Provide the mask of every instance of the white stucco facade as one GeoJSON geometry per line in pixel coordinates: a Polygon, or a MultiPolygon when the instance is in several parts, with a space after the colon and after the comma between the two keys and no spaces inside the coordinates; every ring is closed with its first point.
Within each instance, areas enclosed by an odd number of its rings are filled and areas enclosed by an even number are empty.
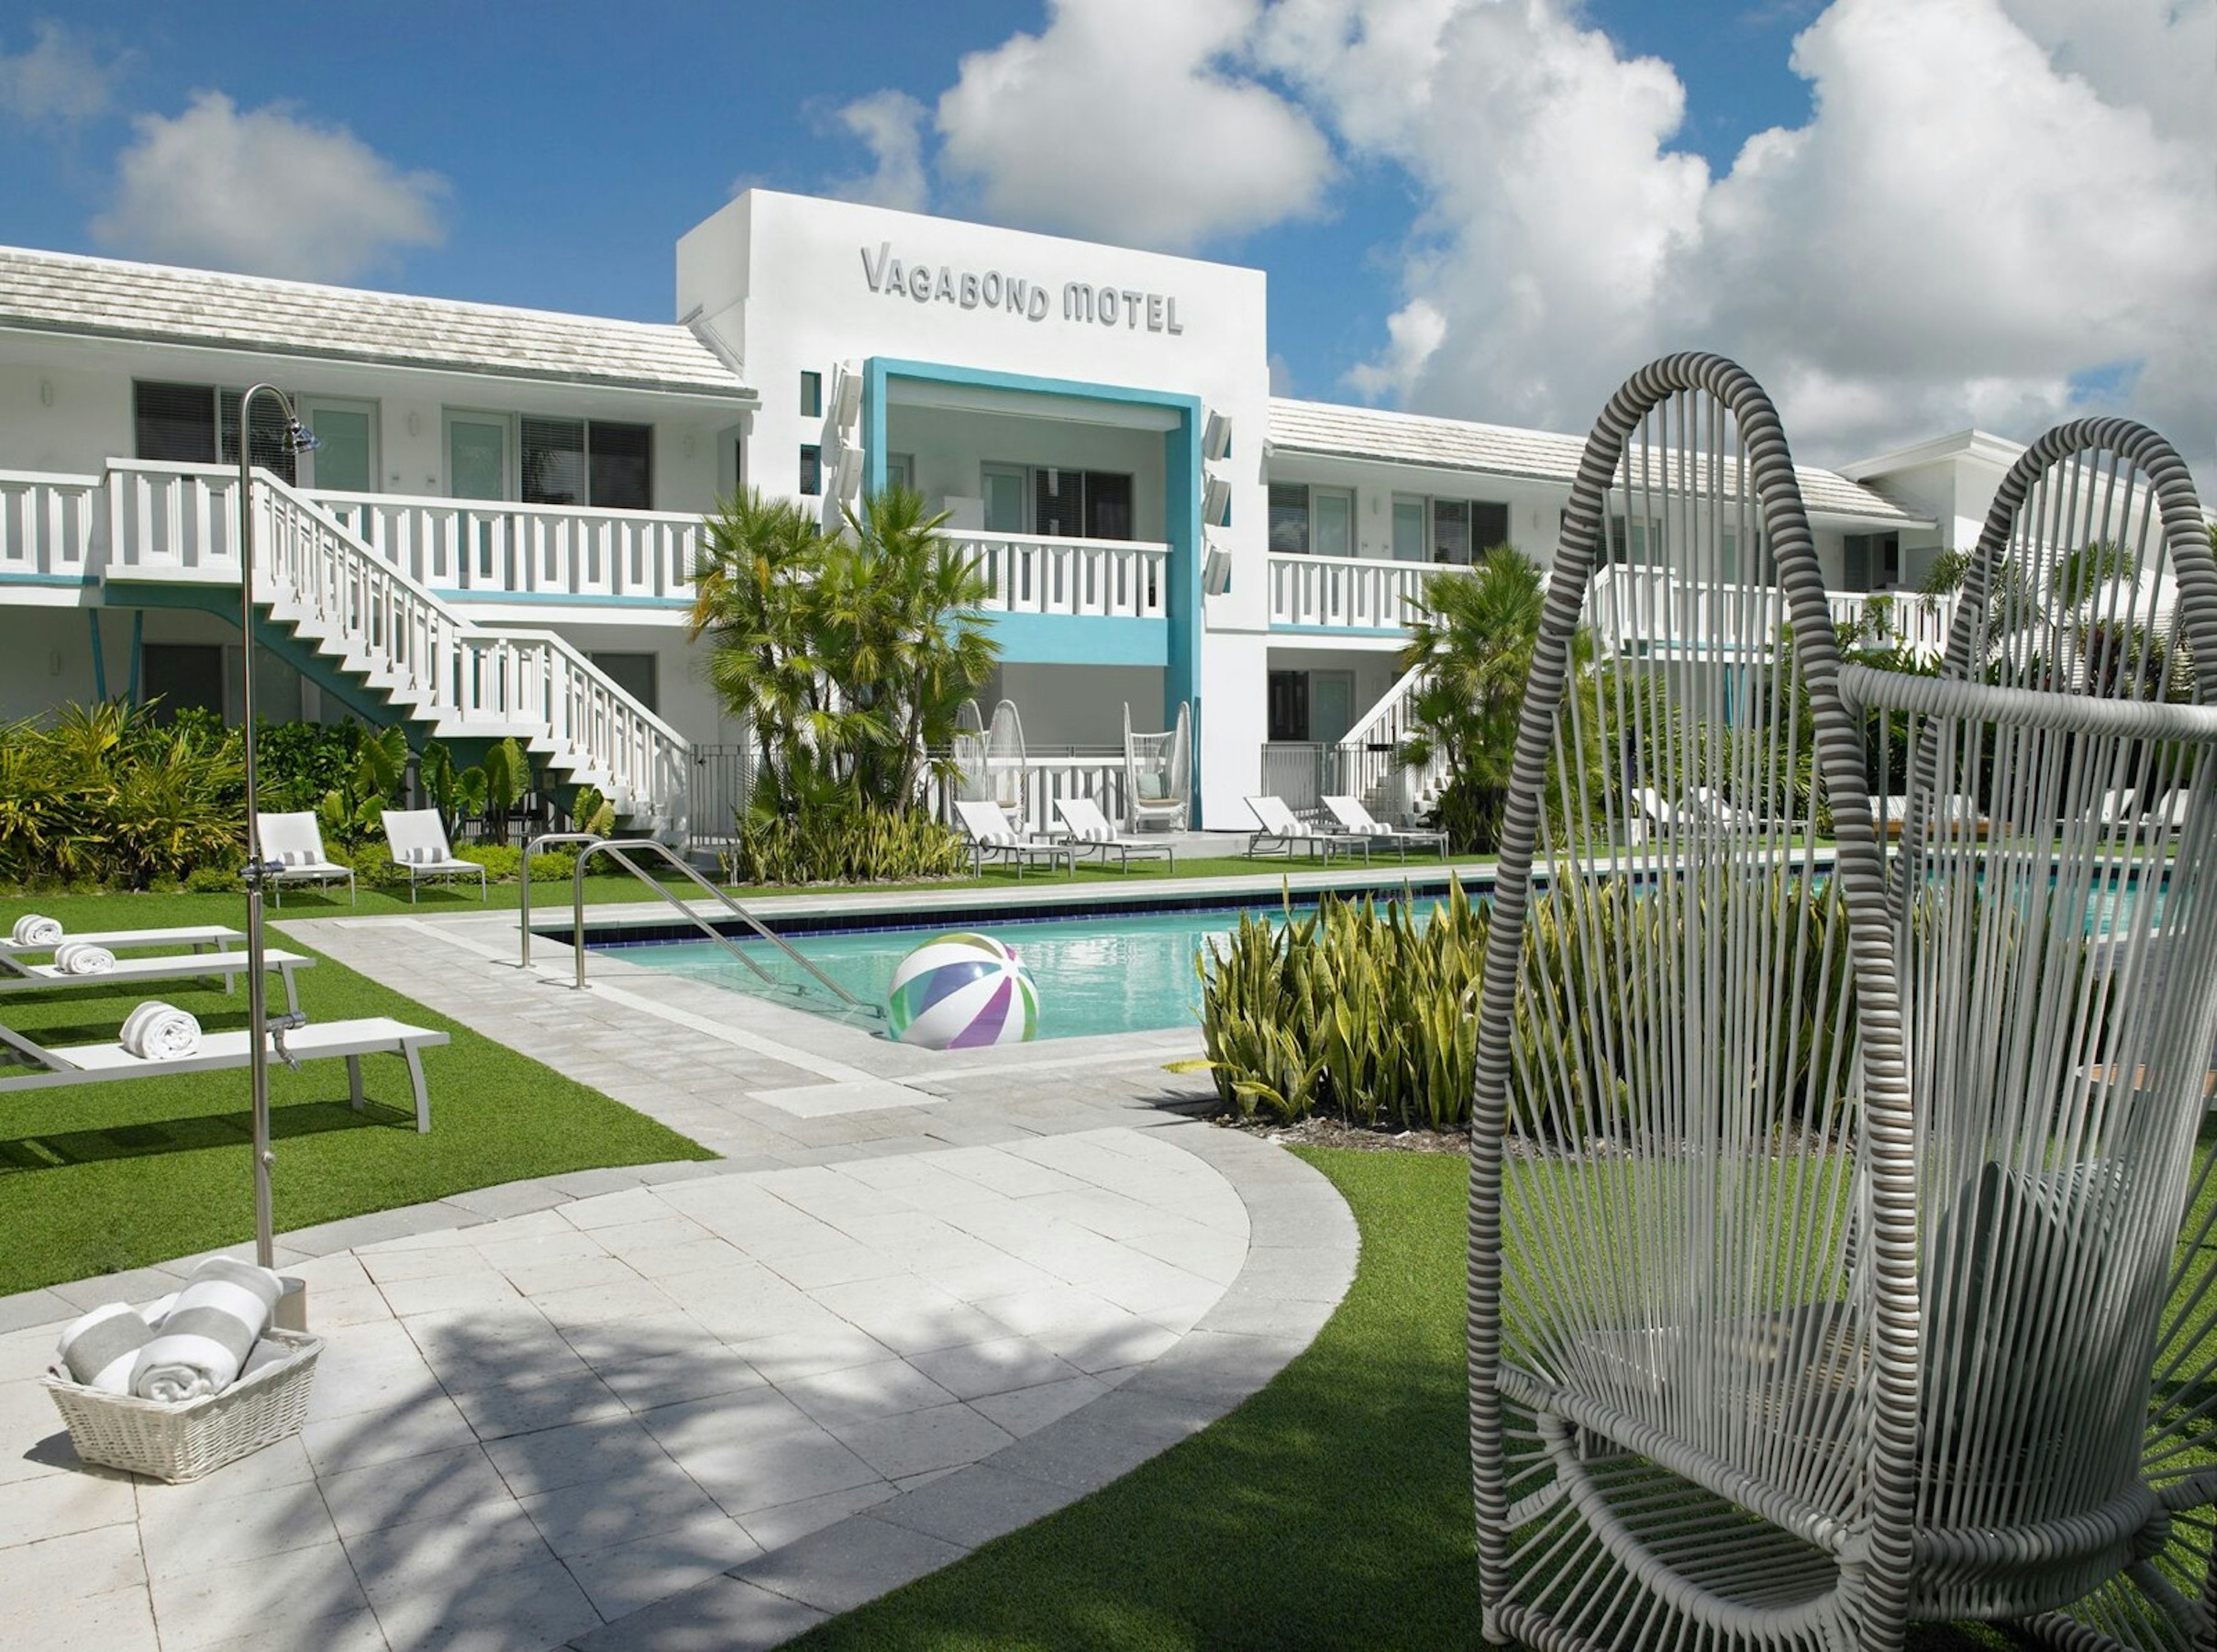
{"type": "MultiPolygon", "coordinates": [[[[1399,679],[1406,612],[1427,579],[1502,541],[1546,561],[1575,467],[1578,437],[1271,398],[1265,275],[1255,269],[757,189],[741,195],[676,241],[673,321],[654,326],[0,250],[0,715],[32,715],[65,700],[142,691],[146,671],[194,671],[209,696],[238,645],[236,563],[225,572],[217,434],[195,460],[147,410],[164,395],[222,397],[267,379],[341,438],[300,464],[298,496],[335,523],[334,553],[380,567],[487,651],[540,634],[604,705],[640,704],[666,746],[738,741],[742,727],[715,703],[682,630],[701,517],[738,485],[801,498],[836,526],[839,507],[895,479],[918,488],[993,584],[998,693],[1016,701],[1035,746],[1098,751],[1119,743],[1125,705],[1142,729],[1194,713],[1200,824],[1244,827],[1269,745],[1327,745],[1359,723],[1399,679]]],[[[1965,541],[2012,449],[1970,432],[1838,473],[1804,473],[1820,555],[1835,585],[1912,584],[1934,547],[1965,541]]],[[[272,669],[283,706],[328,716],[367,709],[308,650],[272,669]]]]}

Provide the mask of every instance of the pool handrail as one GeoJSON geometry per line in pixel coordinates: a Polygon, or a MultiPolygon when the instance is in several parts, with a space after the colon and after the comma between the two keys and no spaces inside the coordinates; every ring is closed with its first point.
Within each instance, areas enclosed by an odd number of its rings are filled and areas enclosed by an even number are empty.
{"type": "Polygon", "coordinates": [[[531,931],[528,877],[529,856],[547,843],[579,842],[574,870],[572,944],[576,989],[587,986],[584,913],[584,880],[589,863],[596,854],[610,857],[691,922],[701,931],[770,986],[798,991],[805,988],[779,981],[682,898],[633,858],[630,851],[650,851],[720,903],[734,917],[805,971],[846,1008],[882,1019],[883,1009],[860,1000],[661,841],[652,838],[610,838],[590,833],[546,833],[526,846],[520,900],[522,963],[528,968],[531,931]]]}

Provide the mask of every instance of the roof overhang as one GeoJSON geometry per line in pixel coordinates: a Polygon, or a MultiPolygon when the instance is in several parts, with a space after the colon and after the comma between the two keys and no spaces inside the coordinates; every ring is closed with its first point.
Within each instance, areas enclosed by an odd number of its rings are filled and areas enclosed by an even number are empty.
{"type": "Polygon", "coordinates": [[[43,318],[34,320],[0,314],[0,335],[63,340],[90,340],[133,348],[211,352],[247,358],[281,358],[395,373],[466,376],[485,381],[586,387],[645,393],[744,411],[760,406],[759,393],[739,383],[727,387],[699,382],[483,362],[458,358],[401,356],[380,352],[307,348],[280,342],[250,343],[220,336],[198,336],[175,331],[155,336],[144,331],[92,323],[72,325],[43,318]]]}

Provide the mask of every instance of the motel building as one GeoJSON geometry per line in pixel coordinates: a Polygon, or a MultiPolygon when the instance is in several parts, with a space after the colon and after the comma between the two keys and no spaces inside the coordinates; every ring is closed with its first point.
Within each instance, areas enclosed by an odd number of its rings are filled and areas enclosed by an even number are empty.
{"type": "MultiPolygon", "coordinates": [[[[1271,396],[1263,273],[1252,269],[756,189],[739,196],[677,241],[672,322],[653,325],[0,248],[0,716],[28,718],[63,702],[129,696],[240,714],[239,393],[264,380],[285,390],[321,445],[290,455],[273,401],[257,398],[246,440],[271,477],[256,520],[257,708],[267,716],[407,723],[416,744],[522,739],[557,785],[591,782],[614,798],[631,826],[699,844],[728,832],[743,731],[717,704],[683,630],[703,513],[740,486],[795,497],[831,522],[864,491],[901,481],[948,514],[946,536],[987,573],[1001,664],[982,701],[1019,708],[1040,826],[1056,789],[1098,789],[1121,807],[1123,729],[1162,730],[1190,708],[1199,827],[1247,829],[1244,795],[1274,791],[1300,809],[1331,789],[1362,790],[1383,814],[1421,807],[1421,779],[1395,770],[1409,686],[1396,662],[1424,583],[1499,542],[1549,557],[1583,437],[1271,396]]],[[[1914,588],[1937,548],[1970,542],[2015,446],[1967,432],[1834,472],[1805,468],[1800,480],[1839,618],[1853,618],[1874,593],[1914,588]]],[[[1613,576],[1671,580],[1662,523],[1628,512],[1612,520],[1613,576]]],[[[1893,618],[1913,643],[1936,649],[1945,617],[1904,600],[1893,618]]]]}

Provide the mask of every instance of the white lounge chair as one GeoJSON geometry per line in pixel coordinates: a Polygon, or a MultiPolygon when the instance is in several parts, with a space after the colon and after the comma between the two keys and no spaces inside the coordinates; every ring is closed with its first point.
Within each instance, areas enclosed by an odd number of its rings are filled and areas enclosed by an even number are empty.
{"type": "Polygon", "coordinates": [[[319,886],[343,881],[348,888],[350,905],[355,901],[355,876],[352,869],[330,860],[321,840],[319,825],[313,812],[257,813],[257,834],[264,864],[276,868],[264,877],[281,906],[282,887],[287,883],[313,883],[319,886]]]}
{"type": "MultiPolygon", "coordinates": [[[[19,1060],[41,1070],[0,1078],[0,1094],[88,1083],[237,1069],[250,1064],[250,1036],[244,1030],[204,1034],[198,1051],[188,1056],[164,1060],[137,1056],[119,1042],[48,1049],[13,1030],[0,1026],[0,1044],[13,1049],[19,1060]]],[[[282,1054],[296,1061],[344,1058],[348,1068],[350,1104],[358,1111],[365,1104],[359,1061],[366,1055],[389,1054],[399,1056],[408,1067],[418,1133],[429,1131],[428,1094],[420,1060],[421,1050],[448,1043],[449,1034],[384,1018],[366,1018],[296,1027],[283,1033],[282,1054]]],[[[278,1053],[273,1032],[272,1054],[278,1053]]]]}
{"type": "MultiPolygon", "coordinates": [[[[65,932],[59,939],[97,944],[115,954],[155,948],[188,947],[196,954],[204,948],[219,952],[231,950],[234,944],[243,946],[246,938],[244,932],[221,925],[77,933],[65,932]]],[[[31,955],[52,953],[55,943],[19,943],[5,931],[0,931],[0,968],[21,966],[18,961],[31,955]]]]}
{"type": "Polygon", "coordinates": [[[1706,820],[1713,825],[1728,829],[1754,829],[1763,825],[1763,818],[1758,813],[1732,802],[1721,791],[1709,786],[1695,786],[1687,790],[1682,807],[1687,815],[1706,820]]]}
{"type": "Polygon", "coordinates": [[[1082,856],[1096,854],[1105,866],[1112,851],[1117,856],[1121,871],[1128,871],[1128,861],[1134,853],[1143,857],[1163,857],[1174,870],[1175,850],[1170,844],[1133,838],[1119,833],[1094,800],[1082,797],[1056,798],[1054,807],[1071,835],[1074,850],[1082,856]]]}
{"type": "Polygon", "coordinates": [[[1405,861],[1410,845],[1430,845],[1436,853],[1445,856],[1449,852],[1448,832],[1427,828],[1398,828],[1375,820],[1358,797],[1345,795],[1325,795],[1321,801],[1343,830],[1396,847],[1405,861]]]}
{"type": "Polygon", "coordinates": [[[418,885],[426,881],[476,876],[480,884],[481,902],[489,900],[489,888],[485,866],[454,856],[437,810],[398,811],[386,809],[381,817],[393,864],[408,874],[411,904],[416,901],[418,885]]]}
{"type": "Polygon", "coordinates": [[[958,801],[954,807],[972,848],[974,875],[981,875],[988,858],[1014,865],[1021,875],[1026,865],[1043,859],[1050,867],[1059,861],[1066,863],[1074,877],[1077,852],[1070,844],[1031,838],[1018,833],[996,804],[981,800],[958,801]]]}
{"type": "MultiPolygon", "coordinates": [[[[246,952],[222,950],[218,951],[120,958],[108,969],[90,974],[71,974],[55,964],[27,964],[15,956],[0,959],[0,993],[103,987],[119,989],[150,982],[219,978],[229,991],[249,964],[246,952]]],[[[270,948],[263,952],[264,968],[280,973],[288,1012],[299,1012],[295,970],[314,965],[315,957],[270,948]]],[[[82,942],[97,942],[97,937],[74,937],[82,942]]]]}
{"type": "Polygon", "coordinates": [[[1364,834],[1325,829],[1300,820],[1281,798],[1272,794],[1242,799],[1260,826],[1250,837],[1248,856],[1283,853],[1290,859],[1297,847],[1316,854],[1328,863],[1334,852],[1359,849],[1367,864],[1372,839],[1364,834]]]}
{"type": "Polygon", "coordinates": [[[1684,824],[1679,809],[1669,802],[1658,789],[1650,786],[1630,787],[1626,795],[1629,807],[1627,821],[1629,842],[1637,847],[1658,833],[1668,834],[1681,830],[1684,824]]]}

